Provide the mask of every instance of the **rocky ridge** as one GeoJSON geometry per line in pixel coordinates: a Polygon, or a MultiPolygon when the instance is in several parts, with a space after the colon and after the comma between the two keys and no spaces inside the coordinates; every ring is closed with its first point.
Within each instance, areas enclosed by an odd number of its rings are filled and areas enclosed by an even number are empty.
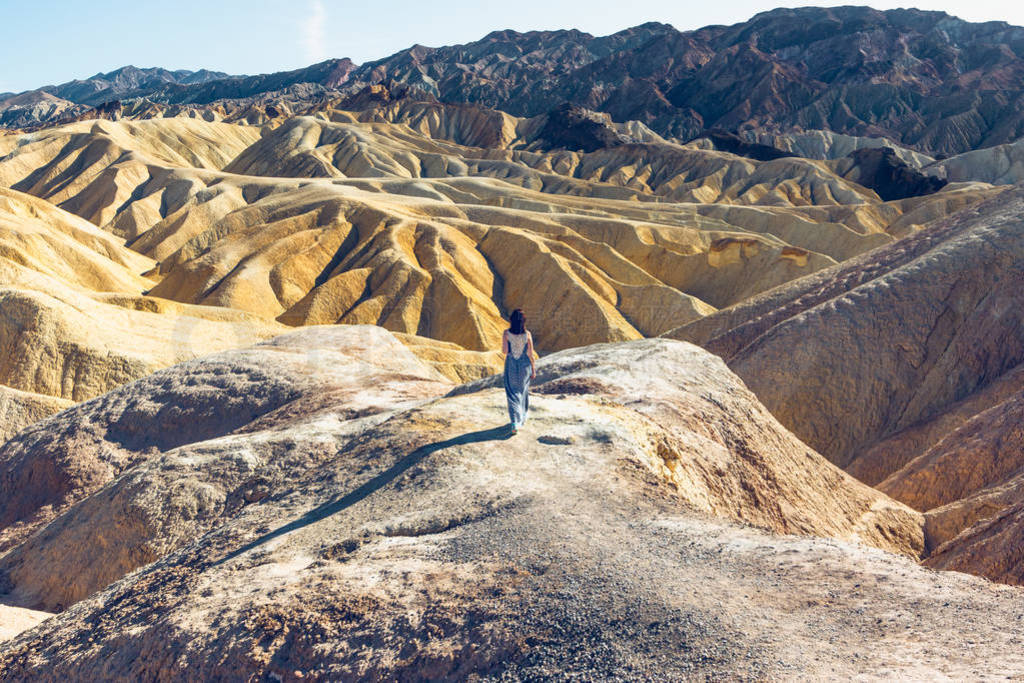
{"type": "Polygon", "coordinates": [[[1016,420],[1024,346],[1018,312],[1024,274],[1019,269],[1023,191],[1015,187],[910,237],[671,332],[669,336],[696,341],[721,354],[782,423],[836,464],[926,514],[926,544],[935,554],[926,561],[936,566],[972,570],[1000,581],[1019,582],[1018,561],[1021,554],[1017,510],[1022,494],[1016,420]]]}
{"type": "MultiPolygon", "coordinates": [[[[0,655],[4,675],[29,678],[52,675],[73,660],[80,675],[173,675],[185,665],[194,673],[277,671],[331,675],[402,675],[413,670],[495,672],[500,665],[524,672],[571,665],[573,635],[529,638],[578,620],[587,641],[615,652],[633,642],[641,660],[612,657],[600,670],[678,672],[688,668],[775,671],[807,662],[779,639],[768,644],[770,655],[749,657],[766,633],[759,624],[742,627],[724,612],[715,619],[693,596],[680,605],[636,582],[619,585],[641,609],[614,628],[600,612],[574,617],[548,611],[590,599],[605,581],[620,582],[619,553],[583,539],[628,538],[637,577],[673,591],[696,576],[665,554],[670,545],[704,557],[704,531],[745,562],[780,563],[793,539],[768,542],[764,532],[714,523],[699,511],[783,532],[853,538],[912,555],[920,551],[921,517],[850,478],[787,434],[718,360],[692,346],[661,340],[597,346],[554,354],[541,361],[532,419],[517,439],[514,459],[502,425],[503,396],[489,379],[448,392],[451,386],[378,327],[346,327],[302,330],[246,351],[230,352],[163,371],[56,417],[61,431],[42,424],[7,444],[0,456],[7,470],[51,462],[45,446],[57,431],[101,436],[109,445],[79,437],[70,456],[103,476],[73,484],[55,516],[39,519],[30,506],[47,505],[30,486],[9,484],[39,525],[31,537],[24,528],[0,562],[10,589],[5,602],[67,610],[7,645],[0,655]],[[415,626],[401,640],[414,646],[397,659],[389,640],[397,610],[412,608],[424,629],[439,619],[453,628],[425,642],[415,626]],[[230,391],[239,400],[200,423],[207,381],[252,383],[256,370],[262,391],[230,391]],[[669,643],[696,636],[702,643],[732,642],[712,658],[695,648],[667,660],[656,653],[669,643]],[[87,540],[98,528],[121,527],[132,519],[131,532],[114,535],[100,558],[87,540]],[[148,656],[150,638],[186,644],[171,660],[148,656]],[[265,617],[301,639],[263,640],[265,617]],[[346,644],[369,628],[373,657],[346,644]],[[57,580],[57,561],[75,566],[76,581],[57,580]],[[386,564],[390,599],[371,589],[386,564]],[[220,664],[202,654],[236,640],[220,664]],[[657,614],[665,624],[654,638],[640,634],[657,614]],[[336,625],[327,632],[311,627],[325,618],[336,625]],[[141,408],[158,422],[129,418],[141,408]],[[560,585],[576,586],[568,595],[549,594],[560,585]],[[120,657],[104,656],[115,637],[120,657]],[[77,637],[88,623],[92,642],[77,637]],[[756,538],[760,551],[740,550],[756,538]],[[122,431],[148,423],[152,431],[122,431]],[[190,429],[167,429],[167,419],[190,429]],[[536,604],[523,614],[515,605],[536,604]]],[[[848,566],[854,547],[808,540],[828,565],[848,566]]],[[[781,591],[764,584],[762,618],[778,619],[781,591]]],[[[942,584],[948,595],[979,590],[960,581],[942,584]]],[[[893,562],[869,554],[870,563],[893,562]]]]}
{"type": "MultiPolygon", "coordinates": [[[[0,669],[5,677],[39,681],[69,673],[88,677],[276,674],[281,677],[471,676],[526,678],[575,671],[611,676],[683,677],[697,674],[775,676],[795,671],[959,676],[971,671],[995,675],[1020,668],[1019,638],[1003,625],[1022,607],[1018,595],[967,576],[921,570],[907,558],[806,534],[853,538],[911,555],[919,552],[921,516],[850,478],[788,434],[719,361],[696,347],[662,339],[601,345],[555,353],[541,360],[531,420],[513,441],[503,429],[503,395],[490,378],[454,390],[378,327],[304,329],[258,346],[176,366],[51,419],[74,432],[104,434],[132,454],[101,480],[73,489],[71,505],[1,557],[11,601],[55,608],[100,589],[0,648],[0,669]],[[159,428],[166,419],[193,423],[181,410],[202,412],[204,386],[185,377],[249,383],[258,367],[266,392],[234,391],[238,401],[186,433],[159,428]],[[160,416],[152,428],[120,436],[132,404],[160,416]],[[131,532],[114,535],[101,563],[87,539],[99,528],[120,528],[130,519],[131,532]],[[840,634],[864,656],[856,661],[845,648],[820,648],[821,639],[840,634]],[[62,561],[76,566],[76,582],[49,580],[62,561]],[[152,389],[162,385],[180,393],[162,398],[152,389]],[[307,359],[337,353],[334,365],[307,359]],[[967,657],[964,639],[981,643],[967,657]]],[[[45,442],[56,430],[41,427],[4,447],[3,463],[46,463],[45,442]]],[[[107,457],[105,448],[78,438],[74,458],[107,457]]],[[[31,501],[33,490],[18,486],[17,500],[31,501]]]]}

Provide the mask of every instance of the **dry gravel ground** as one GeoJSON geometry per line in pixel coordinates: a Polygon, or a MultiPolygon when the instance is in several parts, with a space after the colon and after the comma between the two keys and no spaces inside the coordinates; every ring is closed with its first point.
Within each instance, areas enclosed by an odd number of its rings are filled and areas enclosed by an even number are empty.
{"type": "MultiPolygon", "coordinates": [[[[523,622],[551,633],[549,645],[559,641],[559,647],[539,647],[501,673],[502,679],[571,678],[573,673],[610,679],[766,678],[916,679],[941,680],[987,679],[1024,677],[1024,592],[962,574],[933,572],[889,553],[842,542],[774,535],[693,515],[664,515],[626,522],[631,530],[629,547],[618,546],[604,524],[594,524],[593,517],[609,511],[575,509],[566,518],[552,517],[552,525],[586,538],[573,538],[571,555],[553,548],[538,555],[546,590],[525,611],[523,622]],[[591,554],[574,552],[588,545],[591,554]]],[[[493,552],[517,554],[534,539],[508,538],[493,552]]],[[[449,547],[455,553],[466,541],[460,540],[449,547]]]]}
{"type": "MultiPolygon", "coordinates": [[[[199,650],[181,658],[182,669],[144,670],[158,680],[189,680],[191,671],[209,679],[230,680],[256,673],[259,680],[295,680],[292,667],[316,678],[374,678],[382,674],[412,681],[422,672],[500,680],[669,680],[790,678],[956,680],[1009,679],[1024,677],[1024,591],[959,573],[931,571],[890,553],[838,541],[777,535],[695,514],[680,514],[668,499],[660,510],[576,500],[544,500],[544,514],[507,512],[430,535],[380,537],[357,549],[361,566],[342,580],[405,598],[410,591],[448,601],[437,613],[421,602],[407,617],[408,655],[432,639],[444,645],[456,628],[474,636],[473,626],[503,621],[495,639],[480,638],[477,655],[443,648],[438,662],[381,654],[406,635],[374,633],[372,626],[349,642],[348,667],[318,672],[298,651],[281,659],[269,656],[256,671],[222,666],[218,659],[232,659],[231,647],[253,636],[272,653],[282,626],[253,618],[210,650],[204,608],[214,598],[236,597],[244,602],[261,592],[261,602],[274,604],[272,584],[286,577],[302,585],[311,606],[324,599],[324,580],[303,580],[337,545],[329,528],[298,531],[320,546],[320,558],[270,548],[213,582],[198,581],[204,598],[187,617],[172,618],[199,638],[199,650]],[[474,587],[470,578],[479,572],[499,578],[474,587]],[[482,665],[452,670],[453,659],[482,665]],[[453,576],[437,571],[446,565],[467,573],[453,576]]],[[[91,677],[132,680],[132,670],[117,667],[143,655],[130,631],[95,649],[90,632],[58,630],[47,648],[45,624],[41,632],[29,632],[0,653],[2,680],[57,680],[63,676],[41,660],[21,669],[26,646],[44,653],[63,647],[83,658],[91,677]],[[121,646],[128,661],[118,662],[121,646]]],[[[338,628],[361,618],[356,610],[334,612],[338,628]]],[[[317,639],[325,634],[308,623],[305,634],[292,633],[286,640],[317,639]]],[[[182,631],[175,628],[164,646],[185,649],[182,631]]],[[[93,612],[82,624],[104,625],[107,619],[93,612]]],[[[517,439],[537,438],[529,425],[517,439]]],[[[301,616],[301,608],[294,603],[286,612],[301,616]]],[[[166,626],[167,615],[154,614],[166,626]]]]}

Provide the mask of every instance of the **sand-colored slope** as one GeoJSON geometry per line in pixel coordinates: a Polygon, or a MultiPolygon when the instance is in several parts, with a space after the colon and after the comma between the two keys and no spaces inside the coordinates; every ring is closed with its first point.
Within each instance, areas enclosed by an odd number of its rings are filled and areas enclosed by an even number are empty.
{"type": "MultiPolygon", "coordinates": [[[[30,195],[0,188],[0,355],[0,408],[3,418],[0,443],[41,418],[161,368],[210,352],[245,345],[282,331],[283,327],[236,310],[192,306],[143,295],[155,282],[141,274],[154,268],[154,261],[123,246],[117,238],[82,219],[30,195]]],[[[450,376],[477,378],[500,367],[497,358],[431,345],[428,340],[409,339],[450,376]]]]}
{"type": "Polygon", "coordinates": [[[101,226],[130,203],[137,188],[147,182],[164,167],[220,168],[260,137],[259,128],[181,118],[144,121],[86,121],[28,134],[0,138],[0,184],[43,198],[101,226]]]}
{"type": "Polygon", "coordinates": [[[194,307],[142,296],[154,283],[139,274],[153,267],[153,261],[120,245],[116,238],[85,221],[32,196],[0,188],[0,339],[0,382],[13,389],[79,402],[149,372],[213,350],[247,345],[281,328],[238,311],[194,307]]]}
{"type": "Polygon", "coordinates": [[[391,123],[374,108],[373,124],[328,108],[313,117],[290,117],[255,141],[256,128],[174,119],[132,122],[76,124],[33,135],[0,161],[1,172],[22,188],[60,203],[127,241],[131,248],[160,262],[156,295],[181,301],[235,308],[294,325],[342,322],[381,324],[397,332],[427,336],[475,350],[494,349],[502,316],[516,306],[530,310],[543,349],[656,335],[758,293],[860,253],[979,198],[979,190],[959,190],[910,201],[882,203],[870,192],[846,183],[817,163],[794,159],[761,163],[727,154],[687,149],[661,142],[622,145],[590,153],[525,151],[506,148],[527,135],[516,122],[516,138],[484,135],[512,124],[495,114],[481,124],[477,113],[432,115],[427,106],[395,105],[391,123]],[[571,302],[582,312],[569,326],[556,313],[571,302]],[[493,145],[473,148],[423,133],[493,145]],[[224,135],[221,157],[205,150],[224,135]],[[235,149],[241,153],[225,166],[224,158],[235,149]],[[461,139],[453,128],[468,126],[461,139]]]}
{"type": "Polygon", "coordinates": [[[0,384],[3,388],[2,408],[5,420],[0,440],[5,440],[25,426],[74,402],[90,398],[155,370],[211,351],[246,345],[280,331],[280,327],[241,312],[195,307],[141,296],[154,282],[140,274],[153,268],[154,261],[124,247],[117,238],[86,221],[27,194],[0,188],[0,384]]]}
{"type": "Polygon", "coordinates": [[[189,358],[216,350],[243,346],[280,331],[279,327],[239,312],[171,304],[159,313],[103,303],[69,290],[60,291],[57,295],[2,287],[0,294],[0,344],[4,350],[0,363],[0,382],[16,389],[77,401],[98,395],[128,381],[189,358]]]}
{"type": "Polygon", "coordinates": [[[837,462],[845,466],[868,445],[935,412],[992,381],[1022,359],[1024,344],[1014,313],[1022,276],[1017,257],[1021,249],[1018,218],[1024,195],[1016,189],[1002,194],[908,239],[829,271],[774,295],[779,303],[773,310],[706,342],[710,348],[720,351],[780,418],[837,462]],[[775,381],[784,374],[788,382],[775,381]],[[846,413],[850,419],[835,419],[846,413]]]}
{"type": "Polygon", "coordinates": [[[449,380],[460,383],[476,380],[502,372],[504,358],[498,350],[484,351],[472,351],[455,344],[424,337],[393,332],[394,337],[400,341],[421,361],[432,367],[449,380]]]}
{"type": "Polygon", "coordinates": [[[488,176],[501,178],[511,183],[556,194],[592,194],[599,197],[627,199],[651,196],[676,201],[780,205],[838,204],[861,203],[871,199],[873,193],[830,173],[824,166],[797,157],[763,163],[714,151],[694,150],[664,143],[638,143],[621,145],[587,153],[567,151],[546,153],[510,151],[469,147],[420,135],[403,125],[328,122],[314,117],[294,117],[263,137],[226,167],[227,171],[247,175],[298,177],[366,177],[387,176],[410,177],[488,176]]]}
{"type": "Polygon", "coordinates": [[[976,416],[1007,402],[1024,389],[1024,366],[1018,365],[1000,376],[987,385],[910,426],[900,430],[862,451],[845,469],[861,480],[872,485],[877,485],[915,459],[936,446],[949,435],[957,431],[976,416]]]}
{"type": "Polygon", "coordinates": [[[1024,208],[1024,192],[1016,187],[891,246],[806,278],[670,334],[698,340],[722,354],[780,420],[823,454],[885,492],[927,514],[927,542],[936,566],[972,571],[1003,581],[1020,581],[1014,568],[1020,555],[1018,507],[1024,499],[1023,462],[1020,458],[1021,374],[1024,346],[1022,311],[1024,234],[1019,219],[1024,208]]]}
{"type": "MultiPolygon", "coordinates": [[[[532,311],[542,348],[549,349],[657,334],[680,321],[694,319],[713,310],[704,300],[724,305],[834,262],[826,257],[788,246],[770,236],[649,224],[608,216],[541,215],[518,208],[490,208],[451,200],[472,194],[500,196],[506,187],[496,181],[421,184],[425,198],[400,196],[400,180],[371,192],[343,182],[318,182],[287,192],[278,192],[230,213],[161,261],[162,282],[153,289],[154,295],[183,301],[240,308],[292,324],[347,322],[380,324],[396,331],[434,337],[474,349],[495,348],[502,327],[501,314],[518,306],[532,311]],[[556,320],[557,309],[574,301],[580,320],[556,320]]],[[[709,228],[729,225],[712,221],[709,228]]]]}
{"type": "Polygon", "coordinates": [[[118,239],[88,222],[30,195],[0,187],[0,284],[11,285],[20,284],[37,274],[52,278],[74,288],[97,292],[138,293],[152,286],[153,282],[140,274],[153,268],[153,261],[124,247],[118,239]]]}

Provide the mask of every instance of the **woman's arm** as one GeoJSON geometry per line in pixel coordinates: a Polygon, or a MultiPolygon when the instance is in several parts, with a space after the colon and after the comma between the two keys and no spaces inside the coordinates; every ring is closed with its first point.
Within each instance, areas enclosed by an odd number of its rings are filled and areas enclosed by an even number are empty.
{"type": "Polygon", "coordinates": [[[506,329],[502,334],[501,351],[502,355],[507,355],[509,351],[508,346],[508,340],[507,336],[508,332],[506,329]]]}
{"type": "Polygon", "coordinates": [[[535,354],[533,345],[532,334],[527,331],[527,357],[529,358],[531,365],[531,379],[535,378],[536,374],[536,368],[534,360],[534,356],[535,354]]]}

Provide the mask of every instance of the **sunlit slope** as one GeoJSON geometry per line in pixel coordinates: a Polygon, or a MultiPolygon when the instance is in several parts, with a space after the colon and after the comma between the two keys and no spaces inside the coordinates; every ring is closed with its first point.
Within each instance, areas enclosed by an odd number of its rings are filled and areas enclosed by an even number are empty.
{"type": "Polygon", "coordinates": [[[1024,337],[1021,316],[1024,191],[1011,188],[900,242],[787,285],[668,333],[672,337],[698,342],[722,356],[778,418],[808,444],[858,478],[926,514],[927,564],[937,567],[977,573],[999,581],[1022,583],[1024,484],[1020,428],[1024,407],[1024,337]]]}
{"type": "Polygon", "coordinates": [[[494,348],[509,309],[528,309],[542,350],[655,335],[877,246],[979,198],[981,189],[951,190],[911,200],[881,202],[873,192],[836,176],[822,163],[797,158],[759,162],[726,153],[684,148],[656,139],[589,152],[536,151],[528,121],[439,106],[405,104],[387,114],[325,110],[316,117],[295,117],[263,129],[183,118],[73,124],[20,138],[8,135],[0,176],[14,187],[38,195],[88,219],[155,261],[153,295],[183,302],[234,308],[288,324],[371,323],[476,349],[494,348]],[[459,145],[454,138],[492,147],[459,145]]]}
{"type": "Polygon", "coordinates": [[[212,351],[245,345],[280,331],[279,326],[243,312],[194,306],[142,296],[155,282],[141,274],[152,269],[154,261],[123,246],[117,238],[84,220],[29,195],[0,188],[0,413],[5,417],[2,441],[26,425],[75,402],[90,398],[155,370],[212,351]]]}

